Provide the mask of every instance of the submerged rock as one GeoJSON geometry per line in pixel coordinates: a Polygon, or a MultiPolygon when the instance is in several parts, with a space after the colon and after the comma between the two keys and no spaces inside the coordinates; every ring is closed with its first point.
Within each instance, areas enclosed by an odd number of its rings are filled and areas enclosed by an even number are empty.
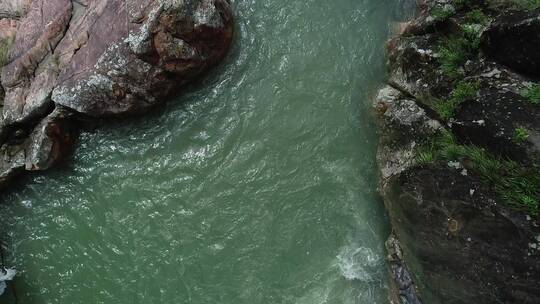
{"type": "MultiPolygon", "coordinates": [[[[74,120],[82,115],[98,118],[144,113],[147,109],[163,102],[187,83],[198,77],[215,65],[226,55],[232,40],[233,30],[233,18],[229,0],[188,0],[184,1],[164,0],[139,0],[131,1],[109,0],[83,1],[61,0],[32,0],[27,10],[24,1],[14,2],[9,7],[10,11],[28,11],[18,25],[18,32],[9,53],[8,63],[2,70],[1,81],[6,93],[0,126],[0,150],[2,154],[0,161],[0,186],[22,170],[44,170],[54,165],[70,151],[74,141],[74,120]],[[20,134],[26,134],[27,138],[22,140],[20,134]]],[[[0,8],[8,10],[8,4],[3,4],[0,8]]]]}

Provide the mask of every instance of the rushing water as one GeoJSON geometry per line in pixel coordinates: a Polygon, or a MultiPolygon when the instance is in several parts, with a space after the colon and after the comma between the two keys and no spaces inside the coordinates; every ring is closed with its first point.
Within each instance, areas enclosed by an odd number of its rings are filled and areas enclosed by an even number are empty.
{"type": "MultiPolygon", "coordinates": [[[[235,0],[234,7],[237,17],[236,41],[229,57],[201,83],[193,86],[162,109],[143,117],[104,125],[96,131],[83,133],[75,156],[62,168],[23,179],[25,185],[3,196],[0,210],[2,235],[8,252],[6,262],[20,270],[15,285],[20,304],[58,303],[193,303],[248,304],[386,303],[386,276],[383,243],[388,231],[385,214],[376,194],[375,133],[368,100],[384,77],[383,45],[400,1],[386,0],[235,0]]],[[[2,300],[10,304],[9,295],[2,300]]]]}

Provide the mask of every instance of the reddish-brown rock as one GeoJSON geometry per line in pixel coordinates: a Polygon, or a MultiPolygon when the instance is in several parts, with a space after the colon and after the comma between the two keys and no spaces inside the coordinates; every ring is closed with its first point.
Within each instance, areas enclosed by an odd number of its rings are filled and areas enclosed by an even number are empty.
{"type": "MultiPolygon", "coordinates": [[[[229,0],[134,0],[130,1],[112,0],[79,1],[65,0],[32,0],[25,16],[20,19],[17,35],[9,54],[8,64],[2,70],[1,81],[6,93],[0,126],[0,152],[6,151],[0,159],[0,176],[10,176],[24,168],[28,170],[40,170],[53,166],[70,148],[61,146],[69,145],[73,142],[68,121],[78,114],[99,118],[140,113],[152,106],[163,102],[183,85],[197,77],[219,62],[229,49],[233,32],[233,19],[229,0]],[[10,152],[16,145],[26,160],[10,152]]],[[[10,11],[24,11],[26,1],[20,1],[18,5],[11,5],[10,11]]]]}

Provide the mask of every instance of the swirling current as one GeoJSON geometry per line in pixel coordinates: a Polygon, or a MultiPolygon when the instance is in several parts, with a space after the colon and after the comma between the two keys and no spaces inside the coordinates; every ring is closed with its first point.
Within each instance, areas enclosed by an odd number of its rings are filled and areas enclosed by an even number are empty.
{"type": "MultiPolygon", "coordinates": [[[[376,0],[233,0],[237,20],[234,46],[225,61],[201,81],[188,87],[184,93],[148,115],[104,124],[95,130],[83,132],[73,157],[62,167],[49,172],[24,178],[19,186],[2,195],[0,206],[1,230],[6,265],[15,265],[19,273],[14,285],[19,304],[68,303],[193,303],[252,304],[387,303],[387,283],[383,244],[388,234],[387,218],[376,193],[377,181],[375,157],[377,139],[369,100],[384,79],[384,43],[388,37],[391,23],[410,11],[410,1],[376,0]]],[[[13,295],[7,294],[0,301],[11,304],[13,295]]]]}

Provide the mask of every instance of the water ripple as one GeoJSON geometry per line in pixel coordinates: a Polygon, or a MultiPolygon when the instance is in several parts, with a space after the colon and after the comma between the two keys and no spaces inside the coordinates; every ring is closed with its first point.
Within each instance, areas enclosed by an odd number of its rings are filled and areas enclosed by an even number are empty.
{"type": "Polygon", "coordinates": [[[0,215],[4,219],[1,233],[8,236],[9,261],[21,271],[16,283],[20,303],[262,303],[386,303],[383,240],[387,233],[386,218],[375,193],[376,183],[374,158],[376,138],[369,110],[369,99],[384,76],[383,46],[391,18],[406,1],[354,0],[259,1],[236,0],[232,3],[238,15],[236,38],[230,57],[210,75],[160,110],[140,118],[109,123],[93,132],[83,133],[73,160],[62,168],[28,178],[28,186],[3,196],[0,215]]]}

